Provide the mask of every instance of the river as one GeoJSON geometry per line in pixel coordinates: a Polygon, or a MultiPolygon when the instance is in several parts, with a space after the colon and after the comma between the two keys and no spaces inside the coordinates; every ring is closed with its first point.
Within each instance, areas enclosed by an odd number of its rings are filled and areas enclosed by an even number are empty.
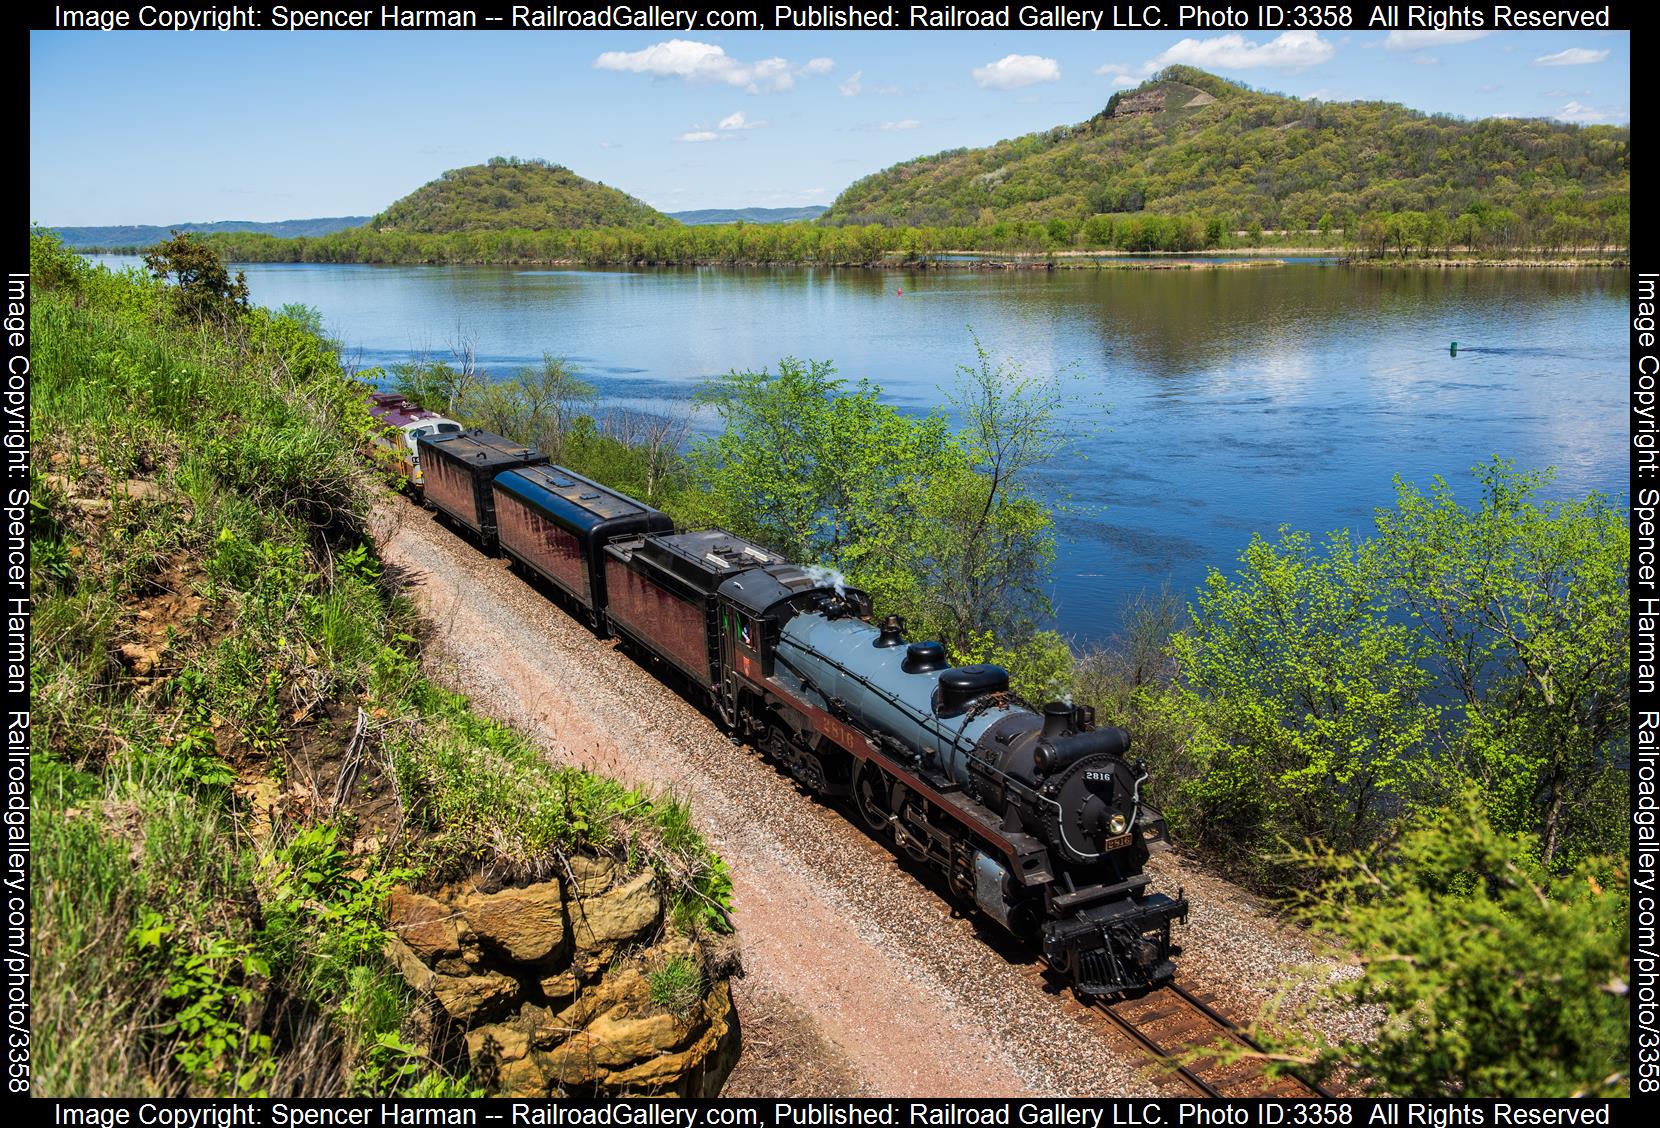
{"type": "MultiPolygon", "coordinates": [[[[548,353],[574,360],[609,402],[674,411],[700,380],[734,368],[775,366],[781,356],[832,360],[845,378],[870,377],[902,409],[920,411],[945,403],[958,366],[974,360],[970,328],[988,350],[1033,372],[1063,371],[1078,449],[1043,475],[1050,496],[1063,503],[1053,594],[1057,628],[1083,642],[1103,641],[1116,630],[1127,598],[1166,585],[1188,598],[1211,566],[1229,570],[1253,532],[1368,530],[1373,509],[1391,503],[1395,474],[1426,488],[1437,474],[1471,498],[1469,468],[1498,454],[1525,468],[1556,467],[1554,497],[1625,491],[1626,271],[1355,269],[1317,262],[1283,266],[1212,270],[938,271],[783,269],[532,270],[519,268],[274,264],[244,265],[254,301],[272,307],[295,302],[315,307],[359,367],[448,354],[458,337],[473,341],[481,368],[503,375],[548,353]]],[[[94,255],[114,267],[137,260],[94,255]]]]}

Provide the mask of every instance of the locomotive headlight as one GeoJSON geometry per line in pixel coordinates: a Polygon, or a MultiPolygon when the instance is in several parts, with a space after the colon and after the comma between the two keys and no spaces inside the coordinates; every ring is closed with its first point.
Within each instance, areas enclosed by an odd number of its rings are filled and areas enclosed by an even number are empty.
{"type": "Polygon", "coordinates": [[[1115,812],[1109,821],[1108,827],[1109,833],[1113,836],[1121,835],[1126,832],[1128,825],[1128,821],[1122,813],[1115,812]]]}

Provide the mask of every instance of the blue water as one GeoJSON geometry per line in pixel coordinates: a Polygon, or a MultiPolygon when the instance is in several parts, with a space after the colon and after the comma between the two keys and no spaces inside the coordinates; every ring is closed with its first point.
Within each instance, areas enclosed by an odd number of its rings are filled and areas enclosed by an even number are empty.
{"type": "Polygon", "coordinates": [[[733,368],[776,366],[779,357],[830,358],[847,378],[871,377],[895,405],[918,412],[946,402],[957,366],[975,359],[969,326],[991,352],[1035,372],[1063,372],[1078,450],[1044,474],[1045,488],[1067,505],[1054,575],[1057,626],[1084,641],[1110,636],[1128,596],[1165,585],[1189,595],[1211,566],[1229,569],[1253,531],[1368,529],[1373,509],[1392,501],[1394,474],[1424,486],[1438,473],[1465,490],[1470,467],[1497,454],[1526,467],[1556,467],[1556,496],[1624,490],[1627,273],[1621,271],[1371,270],[1314,263],[1238,270],[1121,271],[545,270],[290,264],[245,266],[254,299],[271,307],[297,301],[317,308],[353,364],[383,366],[424,355],[447,358],[456,339],[470,338],[483,368],[504,374],[549,352],[575,360],[610,403],[677,411],[698,381],[733,368]]]}

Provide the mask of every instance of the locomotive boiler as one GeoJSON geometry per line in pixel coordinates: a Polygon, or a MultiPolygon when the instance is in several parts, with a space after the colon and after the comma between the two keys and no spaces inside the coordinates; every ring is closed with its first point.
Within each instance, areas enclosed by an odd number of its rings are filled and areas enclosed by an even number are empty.
{"type": "MultiPolygon", "coordinates": [[[[1121,728],[1095,726],[1092,708],[1052,702],[1039,713],[1010,692],[1006,671],[991,665],[950,666],[939,642],[906,642],[896,617],[876,626],[853,615],[836,613],[833,606],[792,616],[780,626],[773,677],[784,710],[792,698],[809,708],[801,715],[824,714],[867,736],[873,752],[847,773],[852,804],[869,827],[892,835],[903,852],[942,871],[953,890],[1009,930],[1039,945],[1047,961],[1086,995],[1105,995],[1155,984],[1172,977],[1170,924],[1186,918],[1186,900],[1151,891],[1143,869],[1151,843],[1164,838],[1163,819],[1141,793],[1148,772],[1129,757],[1130,735],[1121,728]]],[[[794,738],[809,743],[811,726],[797,722],[794,738]]]]}

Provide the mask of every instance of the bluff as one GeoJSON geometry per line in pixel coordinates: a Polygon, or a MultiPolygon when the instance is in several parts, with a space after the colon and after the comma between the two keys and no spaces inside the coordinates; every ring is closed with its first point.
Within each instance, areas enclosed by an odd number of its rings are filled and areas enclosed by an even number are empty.
{"type": "Polygon", "coordinates": [[[1327,214],[1338,224],[1368,212],[1506,209],[1534,218],[1562,211],[1624,212],[1630,209],[1630,135],[1628,127],[1572,125],[1539,119],[1465,119],[1423,113],[1387,102],[1322,102],[1257,91],[1190,67],[1173,66],[1132,90],[1119,92],[1091,119],[973,149],[955,149],[903,162],[854,182],[837,199],[820,223],[960,226],[1020,220],[1084,219],[1094,214],[1143,212],[1221,216],[1240,229],[1255,221],[1267,228],[1312,228],[1327,214]]]}

